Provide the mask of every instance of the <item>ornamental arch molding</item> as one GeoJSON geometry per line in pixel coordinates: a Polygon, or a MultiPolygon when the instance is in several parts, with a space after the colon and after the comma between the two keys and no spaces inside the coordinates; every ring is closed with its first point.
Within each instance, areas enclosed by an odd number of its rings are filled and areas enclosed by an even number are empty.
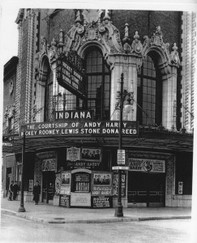
{"type": "Polygon", "coordinates": [[[100,48],[103,54],[103,57],[107,60],[108,54],[118,53],[122,53],[124,52],[120,36],[119,30],[113,25],[108,13],[108,11],[92,10],[78,10],[76,16],[75,24],[66,35],[61,29],[59,36],[59,40],[62,45],[62,50],[65,54],[70,51],[76,51],[78,55],[82,58],[84,58],[84,54],[86,49],[91,46],[96,46],[100,48]]]}
{"type": "Polygon", "coordinates": [[[32,113],[33,111],[33,119],[38,122],[43,122],[44,117],[45,95],[45,91],[46,87],[50,72],[51,72],[51,65],[49,61],[49,57],[48,57],[47,53],[41,53],[40,55],[37,64],[36,62],[34,63],[38,65],[36,66],[35,64],[35,72],[36,86],[35,91],[36,95],[35,99],[35,103],[32,113]]]}
{"type": "Polygon", "coordinates": [[[45,54],[43,55],[42,56],[40,61],[39,74],[39,81],[42,82],[46,82],[50,71],[51,71],[49,59],[47,55],[45,54]]]}
{"type": "Polygon", "coordinates": [[[148,55],[151,57],[156,64],[158,69],[163,77],[165,75],[170,75],[171,71],[170,64],[169,66],[170,61],[169,57],[166,51],[161,48],[161,47],[156,46],[152,46],[144,50],[143,57],[146,57],[148,55]]]}
{"type": "Polygon", "coordinates": [[[86,55],[87,49],[88,49],[92,47],[98,47],[101,51],[103,55],[104,59],[108,60],[107,59],[108,55],[108,51],[104,45],[103,45],[98,41],[91,41],[93,42],[88,42],[83,44],[78,50],[77,52],[80,57],[84,59],[85,57],[85,53],[86,55]]]}

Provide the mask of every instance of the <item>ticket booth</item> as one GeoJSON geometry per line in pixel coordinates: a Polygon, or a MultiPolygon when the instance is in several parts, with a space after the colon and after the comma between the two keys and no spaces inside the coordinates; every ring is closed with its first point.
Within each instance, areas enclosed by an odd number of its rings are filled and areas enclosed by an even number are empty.
{"type": "Polygon", "coordinates": [[[74,169],[76,170],[61,172],[61,176],[60,203],[59,204],[60,206],[71,207],[82,207],[103,208],[107,208],[112,207],[112,172],[99,172],[93,171],[86,169],[74,169]]]}

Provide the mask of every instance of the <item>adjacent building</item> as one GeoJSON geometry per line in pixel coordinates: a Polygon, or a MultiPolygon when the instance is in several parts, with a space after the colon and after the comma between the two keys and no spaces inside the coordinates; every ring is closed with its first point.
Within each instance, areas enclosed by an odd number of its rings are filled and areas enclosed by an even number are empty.
{"type": "Polygon", "coordinates": [[[18,133],[15,134],[15,107],[16,85],[16,71],[18,63],[18,57],[14,56],[4,65],[4,78],[3,82],[4,91],[3,93],[4,95],[2,111],[4,116],[3,123],[3,133],[2,154],[3,158],[2,171],[2,186],[4,190],[3,193],[4,196],[7,196],[7,194],[10,182],[16,178],[17,178],[16,163],[15,154],[13,150],[13,142],[15,137],[18,137],[18,133]]]}
{"type": "MultiPolygon", "coordinates": [[[[147,206],[157,206],[190,207],[192,198],[193,137],[194,121],[194,50],[196,31],[196,15],[192,13],[169,11],[102,10],[90,9],[20,9],[16,21],[19,31],[19,46],[16,67],[15,93],[13,111],[14,116],[13,124],[15,136],[8,136],[12,142],[12,150],[15,160],[15,179],[20,182],[22,157],[22,145],[25,145],[25,155],[23,175],[24,179],[25,200],[32,200],[32,187],[36,180],[41,184],[41,201],[67,207],[115,207],[117,203],[118,179],[116,166],[126,166],[128,170],[122,170],[121,174],[122,202],[124,207],[147,206]],[[120,105],[123,101],[123,111],[122,134],[120,138],[120,105]],[[122,144],[122,149],[118,151],[120,139],[122,144]],[[123,84],[123,92],[121,92],[121,80],[123,84]]],[[[10,118],[4,109],[5,128],[7,128],[10,118]]],[[[12,98],[6,95],[5,90],[4,94],[7,100],[12,98]]],[[[4,132],[4,140],[8,137],[4,132]]],[[[5,166],[7,154],[4,159],[5,166]]]]}

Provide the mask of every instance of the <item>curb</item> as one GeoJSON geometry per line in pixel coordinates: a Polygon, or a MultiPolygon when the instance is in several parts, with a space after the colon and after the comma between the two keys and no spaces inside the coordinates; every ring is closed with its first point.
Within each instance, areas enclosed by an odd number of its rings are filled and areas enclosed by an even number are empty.
{"type": "Polygon", "coordinates": [[[88,224],[94,223],[92,224],[101,223],[106,223],[125,222],[144,221],[159,220],[163,220],[182,219],[191,219],[191,216],[179,215],[181,216],[166,216],[160,217],[162,216],[154,217],[123,217],[117,218],[97,219],[87,219],[83,220],[79,219],[73,220],[72,219],[66,220],[47,220],[39,218],[36,218],[32,216],[5,209],[1,209],[1,213],[4,214],[12,215],[29,220],[40,223],[55,224],[69,224],[76,223],[83,224],[81,223],[88,224]]]}
{"type": "Polygon", "coordinates": [[[117,218],[99,219],[84,219],[86,220],[79,219],[71,220],[73,219],[65,220],[46,220],[39,218],[32,217],[32,216],[5,209],[1,209],[2,214],[14,215],[15,216],[26,219],[36,222],[54,224],[60,224],[83,223],[87,224],[96,223],[105,223],[122,222],[139,221],[139,218],[137,217],[129,217],[117,218]]]}
{"type": "Polygon", "coordinates": [[[181,216],[165,216],[151,217],[145,217],[147,218],[143,217],[139,218],[139,221],[143,221],[154,220],[166,220],[181,219],[191,219],[191,216],[179,215],[181,216]]]}
{"type": "Polygon", "coordinates": [[[18,217],[22,218],[36,222],[45,223],[47,223],[47,221],[43,219],[36,218],[25,214],[9,210],[5,209],[1,209],[1,213],[4,214],[12,215],[18,217]]]}

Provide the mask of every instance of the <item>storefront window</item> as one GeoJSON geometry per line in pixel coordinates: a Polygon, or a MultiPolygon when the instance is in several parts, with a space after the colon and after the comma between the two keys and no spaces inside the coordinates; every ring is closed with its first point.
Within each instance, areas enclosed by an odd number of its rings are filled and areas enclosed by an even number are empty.
{"type": "Polygon", "coordinates": [[[88,109],[93,110],[95,114],[95,118],[102,119],[109,119],[110,111],[110,71],[104,59],[102,54],[98,48],[93,47],[88,50],[88,51],[85,58],[86,62],[87,87],[88,92],[87,107],[88,109]]]}

